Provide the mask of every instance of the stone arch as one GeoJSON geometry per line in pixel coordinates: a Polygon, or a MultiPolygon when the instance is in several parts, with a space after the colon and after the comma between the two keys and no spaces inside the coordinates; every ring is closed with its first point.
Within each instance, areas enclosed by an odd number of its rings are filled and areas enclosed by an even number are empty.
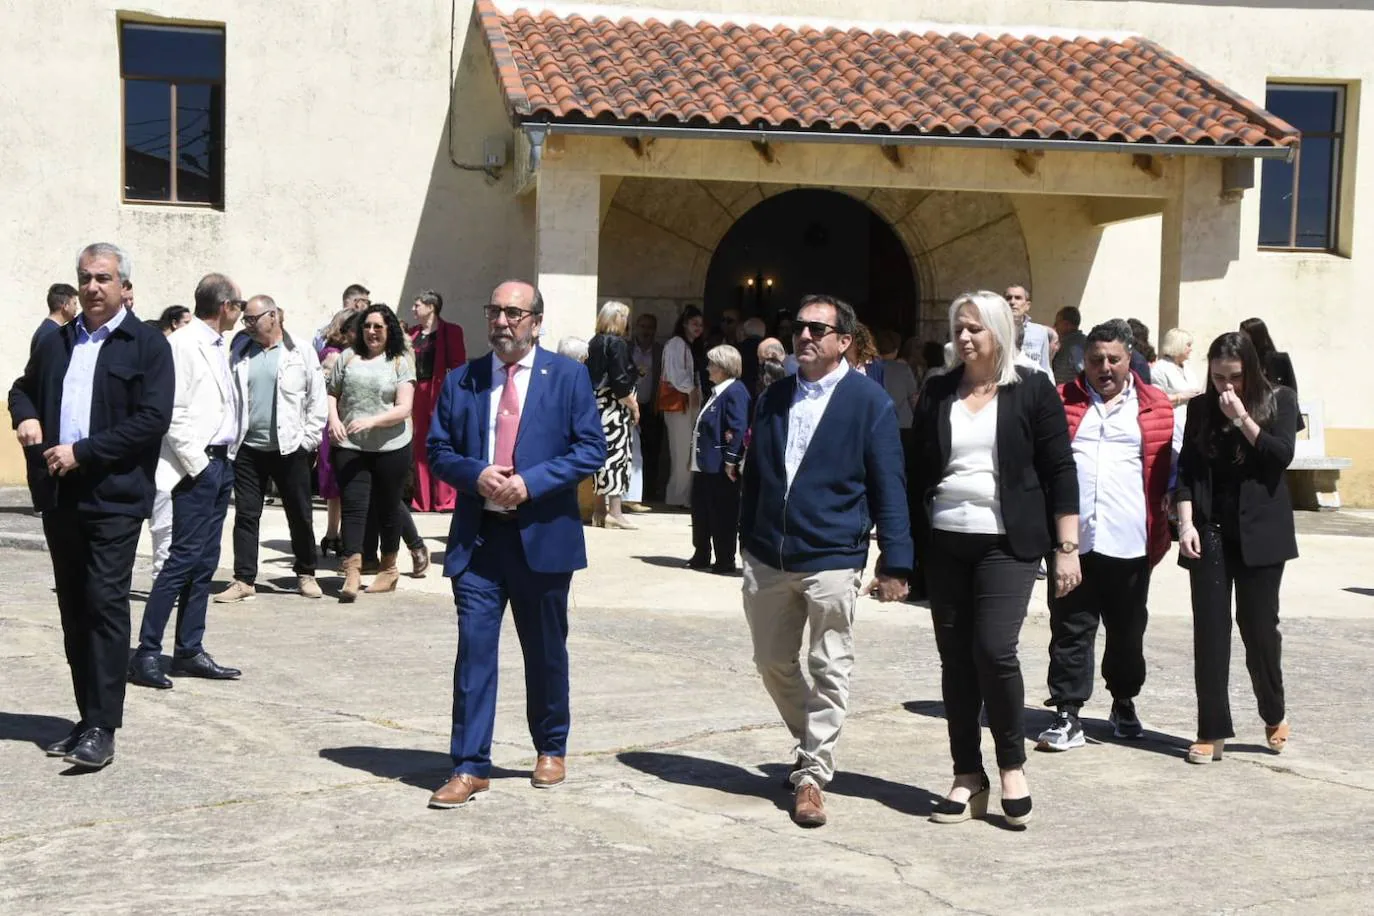
{"type": "Polygon", "coordinates": [[[952,191],[639,178],[623,178],[607,205],[602,224],[600,260],[600,296],[631,301],[637,309],[658,313],[661,327],[686,304],[701,304],[711,258],[724,235],[739,218],[765,199],[799,187],[833,190],[862,201],[884,219],[907,248],[920,297],[919,335],[926,339],[944,339],[947,305],[962,291],[982,288],[999,290],[1012,283],[1030,282],[1030,262],[1021,224],[1011,199],[1006,194],[952,191]]]}

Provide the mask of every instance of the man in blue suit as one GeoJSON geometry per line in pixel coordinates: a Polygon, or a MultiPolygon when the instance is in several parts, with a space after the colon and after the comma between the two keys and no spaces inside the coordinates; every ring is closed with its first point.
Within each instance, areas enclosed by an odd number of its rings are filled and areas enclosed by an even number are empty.
{"type": "Polygon", "coordinates": [[[443,570],[452,580],[458,615],[459,644],[455,667],[451,749],[454,767],[450,780],[430,797],[431,808],[456,808],[488,789],[496,698],[499,635],[506,603],[510,603],[524,658],[529,730],[538,756],[531,782],[538,789],[562,784],[570,719],[567,637],[567,598],[573,572],[587,565],[576,487],[605,463],[606,445],[588,374],[580,364],[536,346],[543,313],[543,298],[530,283],[509,280],[496,288],[485,311],[492,351],[446,376],[426,440],[431,471],[458,491],[443,570]]]}

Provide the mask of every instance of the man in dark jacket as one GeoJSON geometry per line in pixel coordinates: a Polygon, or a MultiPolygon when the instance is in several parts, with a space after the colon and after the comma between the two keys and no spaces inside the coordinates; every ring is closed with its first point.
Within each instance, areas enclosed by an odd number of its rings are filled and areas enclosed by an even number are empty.
{"type": "Polygon", "coordinates": [[[827,295],[804,297],[794,325],[798,375],[772,384],[759,397],[744,475],[740,527],[744,572],[744,606],[754,643],[754,659],[766,687],[798,744],[789,783],[795,789],[793,820],[801,826],[818,827],[827,821],[821,791],[834,775],[834,749],[846,715],[849,677],[853,662],[852,621],[860,590],[886,602],[904,599],[913,562],[902,449],[893,404],[884,389],[849,369],[843,357],[852,341],[857,321],[850,305],[827,295]],[[862,589],[870,533],[876,523],[881,554],[875,580],[862,589]],[[809,688],[799,668],[798,653],[806,624],[810,625],[809,669],[815,686],[809,688]]]}
{"type": "Polygon", "coordinates": [[[174,386],[174,370],[169,346],[161,332],[135,319],[122,304],[122,284],[130,279],[130,258],[117,246],[98,242],[81,251],[76,265],[82,316],[48,336],[37,347],[24,372],[9,391],[9,408],[20,443],[30,455],[30,488],[40,511],[53,565],[65,646],[80,718],[69,735],[46,750],[76,767],[98,770],[114,759],[114,730],[121,728],[130,627],[129,587],[142,520],[150,516],[155,492],[153,479],[162,438],[170,424],[174,386]]]}

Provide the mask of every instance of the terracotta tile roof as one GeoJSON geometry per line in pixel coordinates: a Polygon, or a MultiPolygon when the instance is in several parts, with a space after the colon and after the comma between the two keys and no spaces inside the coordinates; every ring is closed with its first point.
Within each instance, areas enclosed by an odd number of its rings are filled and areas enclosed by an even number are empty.
{"type": "Polygon", "coordinates": [[[476,9],[513,115],[520,121],[554,121],[1007,138],[1268,147],[1293,145],[1299,136],[1294,129],[1150,41],[1139,38],[1075,38],[798,27],[620,18],[498,10],[490,0],[477,0],[476,9]]]}

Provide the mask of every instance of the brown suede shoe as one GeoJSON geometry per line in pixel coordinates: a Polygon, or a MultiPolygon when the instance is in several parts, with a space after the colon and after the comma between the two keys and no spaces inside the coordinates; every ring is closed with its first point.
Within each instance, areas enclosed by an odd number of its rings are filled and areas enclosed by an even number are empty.
{"type": "Polygon", "coordinates": [[[431,796],[428,807],[438,809],[448,809],[461,806],[473,800],[477,794],[489,790],[489,780],[468,774],[459,774],[451,779],[431,796]]]}
{"type": "Polygon", "coordinates": [[[541,755],[538,759],[531,778],[531,784],[537,788],[548,788],[556,786],[564,782],[566,777],[565,758],[557,756],[541,755]]]}
{"type": "Polygon", "coordinates": [[[810,782],[804,782],[796,790],[792,817],[795,823],[803,827],[817,827],[825,825],[827,821],[822,794],[819,788],[810,782]]]}

